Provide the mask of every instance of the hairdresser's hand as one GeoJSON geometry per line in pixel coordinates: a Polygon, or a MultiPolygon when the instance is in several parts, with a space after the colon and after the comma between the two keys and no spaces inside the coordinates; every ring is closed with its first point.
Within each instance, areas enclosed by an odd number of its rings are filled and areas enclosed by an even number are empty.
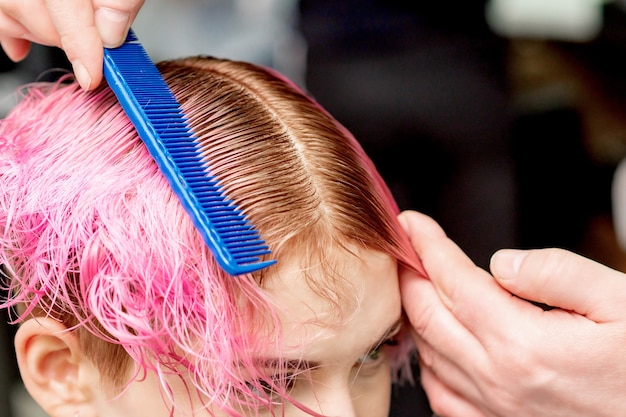
{"type": "Polygon", "coordinates": [[[422,382],[435,412],[444,417],[579,417],[626,416],[626,276],[592,261],[563,250],[501,251],[492,257],[491,268],[496,279],[473,264],[431,218],[412,212],[405,212],[400,217],[432,281],[426,280],[406,270],[400,275],[404,307],[416,331],[415,337],[422,363],[422,382]],[[561,308],[545,311],[519,298],[532,300],[561,308]]]}
{"type": "Polygon", "coordinates": [[[110,47],[118,46],[122,43],[144,0],[0,0],[0,42],[7,56],[14,61],[19,61],[25,58],[29,51],[31,42],[62,48],[72,64],[77,80],[85,90],[94,89],[102,81],[103,46],[110,47]]]}

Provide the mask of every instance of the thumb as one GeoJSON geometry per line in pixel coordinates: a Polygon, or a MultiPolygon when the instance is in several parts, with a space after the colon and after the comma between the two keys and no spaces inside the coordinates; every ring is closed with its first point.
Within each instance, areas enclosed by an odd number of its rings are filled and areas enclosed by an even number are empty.
{"type": "Polygon", "coordinates": [[[47,0],[46,4],[52,21],[58,33],[60,45],[72,65],[76,79],[84,90],[90,90],[99,85],[102,78],[103,46],[94,22],[93,8],[91,2],[75,0],[69,3],[63,0],[47,0]]]}
{"type": "Polygon", "coordinates": [[[526,251],[505,249],[497,252],[492,257],[490,267],[493,275],[502,287],[521,298],[578,313],[596,322],[606,322],[623,319],[624,309],[626,305],[626,275],[586,258],[561,249],[543,249],[526,251]]]}

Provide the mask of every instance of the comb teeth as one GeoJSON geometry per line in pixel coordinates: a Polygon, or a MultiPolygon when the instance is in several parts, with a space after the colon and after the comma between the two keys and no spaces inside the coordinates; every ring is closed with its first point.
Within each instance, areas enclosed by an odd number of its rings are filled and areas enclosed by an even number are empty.
{"type": "Polygon", "coordinates": [[[110,86],[160,169],[220,265],[228,274],[237,275],[257,271],[275,263],[275,260],[261,261],[259,257],[272,253],[251,223],[233,201],[227,198],[218,180],[209,173],[209,167],[202,155],[202,149],[178,102],[131,29],[125,43],[118,48],[104,50],[104,74],[110,86]]]}

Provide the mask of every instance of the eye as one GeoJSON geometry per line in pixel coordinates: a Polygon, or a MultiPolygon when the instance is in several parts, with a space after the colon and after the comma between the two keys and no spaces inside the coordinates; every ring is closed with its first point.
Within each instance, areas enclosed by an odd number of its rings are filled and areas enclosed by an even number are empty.
{"type": "Polygon", "coordinates": [[[251,393],[259,398],[271,401],[275,403],[282,393],[288,394],[294,387],[298,377],[292,373],[287,373],[285,374],[278,374],[267,377],[269,378],[260,379],[253,381],[247,381],[246,385],[249,389],[251,393]]]}
{"type": "Polygon", "coordinates": [[[253,395],[260,397],[266,397],[274,394],[274,389],[270,383],[263,379],[260,379],[255,381],[246,381],[246,385],[250,390],[253,395]]]}
{"type": "Polygon", "coordinates": [[[372,349],[366,354],[360,357],[355,364],[354,367],[359,368],[366,366],[374,366],[381,362],[384,357],[384,348],[387,346],[395,346],[399,343],[394,339],[389,339],[379,344],[374,348],[372,349]]]}

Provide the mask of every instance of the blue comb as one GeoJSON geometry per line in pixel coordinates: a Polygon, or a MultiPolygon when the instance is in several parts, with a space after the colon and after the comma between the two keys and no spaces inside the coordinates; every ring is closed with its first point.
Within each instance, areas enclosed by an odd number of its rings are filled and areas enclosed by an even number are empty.
{"type": "Polygon", "coordinates": [[[201,144],[189,125],[181,107],[142,45],[131,29],[124,44],[118,48],[104,49],[104,76],[160,169],[221,267],[232,276],[253,272],[274,264],[275,260],[261,260],[261,256],[272,253],[254,227],[233,201],[227,198],[217,178],[211,175],[208,164],[203,157],[201,144]]]}

